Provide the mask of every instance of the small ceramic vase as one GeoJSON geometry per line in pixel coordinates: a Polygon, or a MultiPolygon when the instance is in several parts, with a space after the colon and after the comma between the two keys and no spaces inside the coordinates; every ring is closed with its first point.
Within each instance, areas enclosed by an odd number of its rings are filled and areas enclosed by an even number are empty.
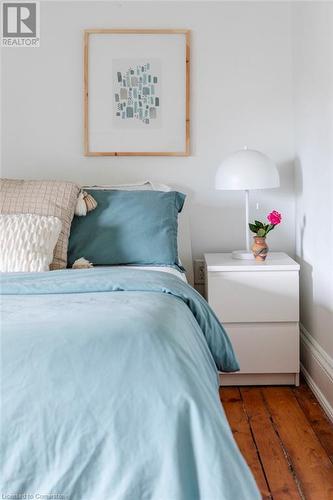
{"type": "Polygon", "coordinates": [[[268,253],[269,248],[266,242],[266,239],[267,238],[263,237],[253,236],[254,242],[252,246],[252,251],[256,261],[265,261],[266,258],[268,253]]]}

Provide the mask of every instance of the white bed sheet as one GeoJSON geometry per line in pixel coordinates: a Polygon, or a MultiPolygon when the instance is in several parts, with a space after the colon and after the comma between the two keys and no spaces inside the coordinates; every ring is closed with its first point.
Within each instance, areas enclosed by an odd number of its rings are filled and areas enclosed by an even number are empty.
{"type": "Polygon", "coordinates": [[[187,283],[188,282],[186,276],[186,274],[181,272],[174,268],[166,266],[96,266],[94,267],[103,268],[110,268],[108,267],[117,268],[127,268],[129,267],[137,269],[146,270],[158,271],[165,272],[172,274],[180,278],[185,282],[187,283]]]}

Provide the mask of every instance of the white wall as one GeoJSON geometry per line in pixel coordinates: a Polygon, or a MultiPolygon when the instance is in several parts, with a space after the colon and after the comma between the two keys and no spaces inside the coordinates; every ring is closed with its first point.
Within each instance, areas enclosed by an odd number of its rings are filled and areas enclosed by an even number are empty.
{"type": "Polygon", "coordinates": [[[191,210],[193,253],[196,258],[206,251],[217,251],[243,247],[243,198],[240,192],[214,192],[214,174],[221,158],[244,145],[262,150],[277,161],[281,173],[282,189],[257,192],[252,196],[253,206],[257,200],[261,203],[261,212],[253,214],[258,218],[272,209],[282,211],[284,224],[270,236],[269,243],[272,249],[282,249],[294,254],[293,136],[290,5],[284,2],[156,2],[41,2],[41,47],[37,49],[3,49],[3,94],[2,175],[10,177],[70,179],[82,183],[106,183],[142,180],[146,178],[180,186],[191,195],[191,210]],[[192,30],[192,55],[191,122],[192,156],[188,158],[141,157],[133,158],[85,158],[82,153],[82,29],[100,27],[123,27],[188,28],[192,30]]]}
{"type": "Polygon", "coordinates": [[[294,75],[295,123],[296,139],[296,193],[297,197],[296,226],[296,247],[297,257],[301,265],[301,320],[306,330],[302,345],[302,361],[309,374],[333,409],[333,4],[326,2],[303,2],[293,5],[294,75]]]}
{"type": "Polygon", "coordinates": [[[302,361],[316,387],[333,409],[333,222],[333,4],[328,2],[134,2],[41,2],[41,47],[37,49],[4,49],[2,56],[2,175],[10,177],[70,179],[84,184],[135,181],[148,178],[179,186],[190,194],[193,252],[196,258],[206,251],[227,250],[243,246],[243,213],[241,192],[214,192],[214,175],[220,159],[230,152],[245,145],[264,151],[278,162],[282,184],[281,189],[257,192],[252,197],[252,214],[258,218],[272,209],[280,210],[284,217],[283,225],[270,236],[270,246],[293,254],[295,247],[293,160],[296,155],[296,253],[301,266],[301,320],[306,330],[302,344],[302,361]],[[82,29],[99,27],[119,27],[188,28],[192,30],[191,91],[192,156],[188,158],[85,158],[82,153],[82,29]],[[255,213],[254,204],[258,200],[261,205],[260,213],[255,213]]]}

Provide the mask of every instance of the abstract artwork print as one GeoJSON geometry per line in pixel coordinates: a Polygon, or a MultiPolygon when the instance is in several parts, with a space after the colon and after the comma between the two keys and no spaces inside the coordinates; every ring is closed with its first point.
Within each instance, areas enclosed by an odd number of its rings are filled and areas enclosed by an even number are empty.
{"type": "Polygon", "coordinates": [[[131,28],[103,29],[97,28],[84,30],[83,51],[84,57],[83,72],[84,94],[83,130],[84,134],[84,156],[190,156],[190,31],[185,29],[135,29],[131,28]]]}
{"type": "Polygon", "coordinates": [[[160,78],[161,80],[160,62],[155,60],[145,60],[139,61],[124,59],[122,60],[112,60],[113,74],[114,105],[113,120],[114,124],[121,127],[129,128],[147,126],[153,127],[160,126],[161,114],[161,100],[160,93],[161,85],[160,78]]]}

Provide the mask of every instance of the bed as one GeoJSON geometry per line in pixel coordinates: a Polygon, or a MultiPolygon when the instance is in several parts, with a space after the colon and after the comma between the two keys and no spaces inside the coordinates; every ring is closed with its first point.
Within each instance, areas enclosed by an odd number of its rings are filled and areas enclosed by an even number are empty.
{"type": "MultiPolygon", "coordinates": [[[[209,305],[186,281],[183,274],[174,267],[99,266],[92,269],[75,270],[70,269],[41,273],[3,273],[1,277],[2,360],[1,397],[2,408],[1,459],[1,495],[34,495],[29,498],[84,500],[92,499],[115,500],[250,500],[260,498],[255,482],[235,443],[218,397],[218,371],[237,371],[238,365],[228,338],[209,305]]],[[[184,262],[190,259],[183,253],[184,262]]]]}

